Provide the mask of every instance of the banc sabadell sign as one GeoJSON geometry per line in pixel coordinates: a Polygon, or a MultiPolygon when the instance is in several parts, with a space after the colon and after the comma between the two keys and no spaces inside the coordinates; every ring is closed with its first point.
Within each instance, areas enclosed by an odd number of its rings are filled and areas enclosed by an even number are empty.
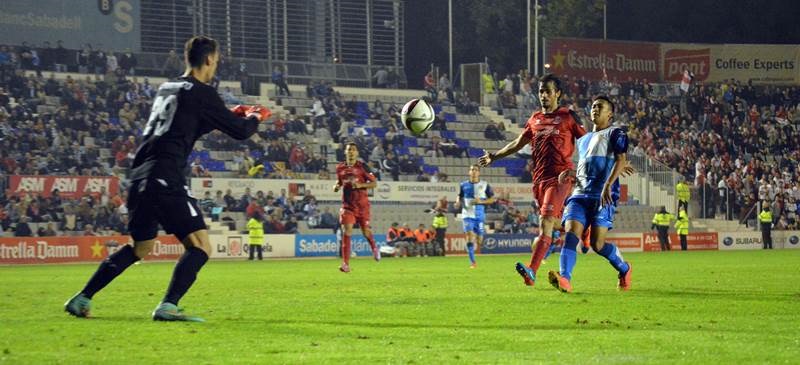
{"type": "MultiPolygon", "coordinates": [[[[295,257],[337,256],[339,252],[339,236],[332,234],[310,234],[308,235],[295,235],[295,257]]],[[[352,250],[358,256],[371,256],[371,249],[366,239],[361,235],[353,235],[351,239],[352,250]]],[[[386,235],[382,234],[373,235],[377,245],[384,245],[386,241],[386,235]]]]}
{"type": "Polygon", "coordinates": [[[19,45],[23,42],[41,47],[44,41],[49,41],[54,48],[58,40],[63,41],[63,47],[70,49],[81,49],[86,42],[92,44],[95,49],[121,51],[129,49],[135,52],[140,50],[141,34],[141,7],[140,0],[1,0],[0,5],[0,31],[4,44],[19,45]]]}

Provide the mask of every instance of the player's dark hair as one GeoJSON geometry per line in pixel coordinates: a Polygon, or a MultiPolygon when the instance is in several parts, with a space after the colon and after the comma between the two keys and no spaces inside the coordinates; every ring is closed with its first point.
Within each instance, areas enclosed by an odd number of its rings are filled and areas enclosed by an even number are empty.
{"type": "Polygon", "coordinates": [[[612,113],[616,112],[615,111],[615,105],[608,96],[604,95],[599,95],[595,97],[593,101],[602,100],[606,102],[610,105],[612,113]]]}
{"type": "Polygon", "coordinates": [[[188,40],[185,44],[184,54],[186,63],[193,68],[200,68],[205,62],[207,57],[217,51],[219,47],[218,42],[210,37],[202,36],[195,36],[188,40]]]}
{"type": "Polygon", "coordinates": [[[476,164],[472,164],[471,166],[470,164],[470,169],[474,167],[475,168],[480,171],[481,167],[480,169],[480,165],[476,164]]]}
{"type": "Polygon", "coordinates": [[[349,147],[347,146],[352,146],[357,149],[358,149],[358,147],[356,143],[354,142],[348,142],[345,144],[345,148],[349,147]]]}
{"type": "Polygon", "coordinates": [[[556,75],[552,74],[546,74],[539,79],[539,82],[544,85],[545,85],[549,82],[553,82],[554,88],[558,91],[562,91],[562,86],[561,81],[556,75]]]}

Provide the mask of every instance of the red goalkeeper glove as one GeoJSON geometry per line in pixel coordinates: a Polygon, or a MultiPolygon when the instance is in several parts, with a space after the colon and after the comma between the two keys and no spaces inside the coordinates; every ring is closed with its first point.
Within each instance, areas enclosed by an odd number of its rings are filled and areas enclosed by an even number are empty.
{"type": "Polygon", "coordinates": [[[245,115],[248,117],[255,116],[261,123],[271,117],[272,113],[270,109],[260,105],[250,106],[245,112],[245,115]]]}
{"type": "Polygon", "coordinates": [[[229,110],[239,117],[245,117],[246,115],[246,111],[251,107],[244,105],[237,105],[229,110]]]}

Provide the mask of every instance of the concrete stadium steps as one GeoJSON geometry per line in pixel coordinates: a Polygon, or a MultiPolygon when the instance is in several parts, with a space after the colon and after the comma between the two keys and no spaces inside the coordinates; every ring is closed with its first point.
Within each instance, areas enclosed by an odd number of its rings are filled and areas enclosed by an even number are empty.
{"type": "Polygon", "coordinates": [[[738,220],[734,220],[730,221],[722,219],[695,219],[691,221],[692,224],[701,225],[706,228],[704,229],[707,231],[726,232],[751,232],[757,229],[752,226],[748,227],[743,224],[739,224],[738,220]]]}

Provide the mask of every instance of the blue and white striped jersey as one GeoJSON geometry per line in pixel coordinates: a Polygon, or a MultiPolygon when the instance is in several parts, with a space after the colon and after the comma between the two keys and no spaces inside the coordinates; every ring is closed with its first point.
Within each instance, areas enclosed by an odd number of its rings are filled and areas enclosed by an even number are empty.
{"type": "MultiPolygon", "coordinates": [[[[611,174],[618,154],[626,153],[628,146],[628,136],[620,127],[610,127],[600,131],[587,133],[577,141],[579,160],[576,170],[576,183],[572,193],[572,197],[582,197],[600,199],[605,182],[611,174]]],[[[613,182],[611,193],[615,202],[619,199],[620,191],[619,179],[613,182]]]]}
{"type": "Polygon", "coordinates": [[[483,221],[485,217],[485,205],[476,205],[472,203],[475,199],[485,200],[494,196],[493,191],[487,182],[482,180],[476,183],[472,183],[468,179],[460,183],[459,197],[461,198],[462,212],[462,218],[473,218],[483,221]]]}

